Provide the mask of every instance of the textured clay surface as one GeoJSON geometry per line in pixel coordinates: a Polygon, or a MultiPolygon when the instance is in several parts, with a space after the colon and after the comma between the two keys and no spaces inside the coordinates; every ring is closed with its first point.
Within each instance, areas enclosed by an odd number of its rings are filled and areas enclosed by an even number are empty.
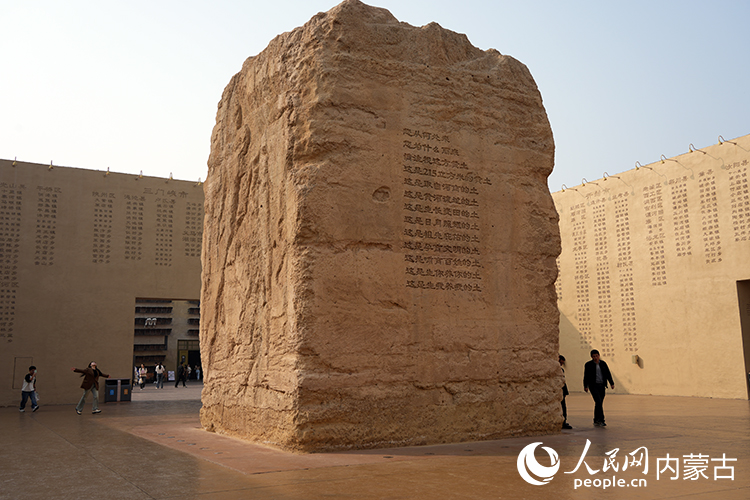
{"type": "Polygon", "coordinates": [[[560,243],[556,212],[545,181],[553,167],[553,137],[537,86],[525,65],[494,50],[480,51],[464,36],[432,24],[419,28],[398,22],[388,11],[348,0],[326,13],[318,14],[304,26],[276,37],[262,53],[247,60],[225,89],[218,109],[206,185],[206,222],[204,227],[201,350],[206,375],[201,419],[207,429],[293,450],[312,451],[465,441],[554,432],[560,428],[561,374],[557,363],[558,323],[554,286],[560,243]]]}

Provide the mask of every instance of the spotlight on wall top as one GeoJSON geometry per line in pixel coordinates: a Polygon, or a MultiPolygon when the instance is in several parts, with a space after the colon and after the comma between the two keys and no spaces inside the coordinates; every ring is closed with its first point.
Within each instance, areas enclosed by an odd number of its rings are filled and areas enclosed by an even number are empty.
{"type": "Polygon", "coordinates": [[[723,145],[725,142],[736,145],[738,144],[735,142],[725,140],[722,135],[718,135],[719,145],[723,145]]]}

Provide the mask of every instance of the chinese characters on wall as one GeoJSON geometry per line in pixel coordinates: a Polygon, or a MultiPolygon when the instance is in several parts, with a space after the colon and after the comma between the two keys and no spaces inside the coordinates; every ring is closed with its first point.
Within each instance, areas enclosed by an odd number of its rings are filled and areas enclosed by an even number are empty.
{"type": "Polygon", "coordinates": [[[631,195],[626,191],[613,195],[618,277],[620,296],[622,346],[624,351],[634,353],[638,351],[636,322],[633,268],[633,259],[631,243],[630,208],[631,195]]]}
{"type": "Polygon", "coordinates": [[[14,337],[16,294],[19,287],[18,274],[18,266],[20,250],[20,236],[21,232],[23,197],[26,187],[20,184],[8,183],[0,183],[0,342],[12,342],[14,337]]]}
{"type": "Polygon", "coordinates": [[[93,202],[94,206],[93,213],[93,231],[92,254],[92,262],[96,264],[109,264],[111,260],[112,228],[113,220],[113,203],[115,199],[115,193],[109,192],[92,192],[93,202]]]}
{"type": "Polygon", "coordinates": [[[203,207],[202,203],[196,202],[187,202],[185,214],[185,228],[183,232],[182,239],[184,247],[184,255],[187,257],[200,257],[202,240],[203,214],[203,207]]]}
{"type": "Polygon", "coordinates": [[[143,233],[145,196],[126,194],[124,195],[126,206],[125,236],[124,253],[125,260],[131,260],[140,261],[143,256],[143,233]]]}
{"type": "Polygon", "coordinates": [[[717,196],[716,191],[716,179],[713,170],[699,172],[700,210],[701,226],[705,260],[705,264],[714,264],[722,262],[722,250],[719,226],[719,220],[717,196]]]}
{"type": "Polygon", "coordinates": [[[643,206],[645,213],[645,231],[648,248],[651,272],[651,286],[662,286],[667,284],[666,265],[664,246],[665,233],[664,230],[664,213],[662,193],[662,186],[659,182],[643,188],[643,206]]]}
{"type": "MultiPolygon", "coordinates": [[[[606,357],[613,357],[616,352],[637,353],[639,349],[636,313],[638,276],[648,276],[650,287],[671,286],[667,271],[671,259],[699,258],[702,265],[717,265],[725,260],[725,241],[722,234],[732,231],[732,244],[750,244],[750,185],[747,174],[750,161],[745,159],[701,171],[680,173],[669,179],[659,173],[663,179],[640,186],[637,193],[626,181],[631,190],[604,189],[586,194],[579,192],[569,196],[581,196],[564,209],[568,220],[565,248],[574,266],[575,296],[575,312],[573,320],[580,336],[580,349],[598,348],[606,357]],[[646,254],[634,255],[633,239],[638,240],[634,247],[646,250],[646,254]],[[612,291],[619,292],[619,304],[611,299],[612,291]],[[699,236],[702,242],[700,250],[694,252],[699,236]],[[632,215],[640,222],[633,228],[632,215]]],[[[559,277],[556,286],[559,304],[563,302],[563,282],[559,277]]]]}
{"type": "Polygon", "coordinates": [[[35,237],[35,243],[34,264],[39,265],[46,266],[54,264],[55,249],[57,226],[58,195],[61,193],[61,189],[57,187],[49,187],[37,186],[37,203],[35,237]]]}
{"type": "Polygon", "coordinates": [[[669,182],[672,201],[673,227],[673,232],[676,257],[684,257],[692,255],[692,247],[690,235],[689,204],[688,199],[687,176],[675,179],[671,179],[669,182]]]}
{"type": "Polygon", "coordinates": [[[603,192],[591,201],[593,220],[594,252],[596,264],[596,278],[598,309],[600,350],[602,355],[610,358],[614,356],[613,315],[610,282],[610,272],[607,217],[605,204],[607,199],[603,192]]]}
{"type": "Polygon", "coordinates": [[[462,159],[459,150],[451,145],[449,137],[431,132],[408,129],[403,129],[403,178],[404,192],[403,219],[403,244],[405,264],[406,287],[431,290],[447,290],[460,292],[481,293],[482,287],[480,242],[481,238],[479,193],[482,187],[491,185],[491,179],[476,175],[462,159]]]}
{"type": "Polygon", "coordinates": [[[578,325],[580,336],[581,349],[590,347],[593,340],[592,336],[590,302],[588,259],[587,229],[588,225],[587,207],[585,201],[571,206],[570,216],[572,248],[575,266],[576,306],[578,325]]]}
{"type": "Polygon", "coordinates": [[[156,206],[156,231],[155,264],[158,266],[172,266],[173,237],[174,213],[175,198],[170,198],[162,197],[155,200],[156,206]]]}
{"type": "Polygon", "coordinates": [[[727,167],[729,171],[729,183],[732,226],[735,242],[746,241],[750,238],[750,191],[748,183],[748,159],[741,162],[735,162],[727,167]]]}

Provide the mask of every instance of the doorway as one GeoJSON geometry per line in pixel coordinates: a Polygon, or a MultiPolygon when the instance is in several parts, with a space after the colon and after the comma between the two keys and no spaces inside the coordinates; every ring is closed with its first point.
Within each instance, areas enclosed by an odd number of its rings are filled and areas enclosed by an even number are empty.
{"type": "Polygon", "coordinates": [[[193,380],[197,379],[197,375],[196,368],[200,366],[201,362],[200,355],[200,348],[198,340],[178,340],[178,355],[177,364],[187,364],[190,368],[188,375],[188,379],[193,380]]]}
{"type": "Polygon", "coordinates": [[[745,367],[745,381],[748,393],[748,399],[750,399],[750,280],[737,281],[739,309],[740,309],[740,319],[744,357],[745,367]]]}

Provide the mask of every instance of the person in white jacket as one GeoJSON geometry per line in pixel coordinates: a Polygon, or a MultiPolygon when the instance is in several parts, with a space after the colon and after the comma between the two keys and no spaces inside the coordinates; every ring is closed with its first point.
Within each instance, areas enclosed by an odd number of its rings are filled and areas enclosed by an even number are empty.
{"type": "Polygon", "coordinates": [[[157,389],[163,389],[163,382],[165,371],[165,369],[161,362],[158,362],[155,368],[155,369],[157,389]]]}
{"type": "Polygon", "coordinates": [[[25,412],[25,407],[28,399],[31,399],[32,409],[35,412],[39,408],[36,397],[36,374],[37,370],[35,366],[29,366],[29,373],[25,375],[22,387],[22,399],[20,407],[20,412],[25,412]]]}

